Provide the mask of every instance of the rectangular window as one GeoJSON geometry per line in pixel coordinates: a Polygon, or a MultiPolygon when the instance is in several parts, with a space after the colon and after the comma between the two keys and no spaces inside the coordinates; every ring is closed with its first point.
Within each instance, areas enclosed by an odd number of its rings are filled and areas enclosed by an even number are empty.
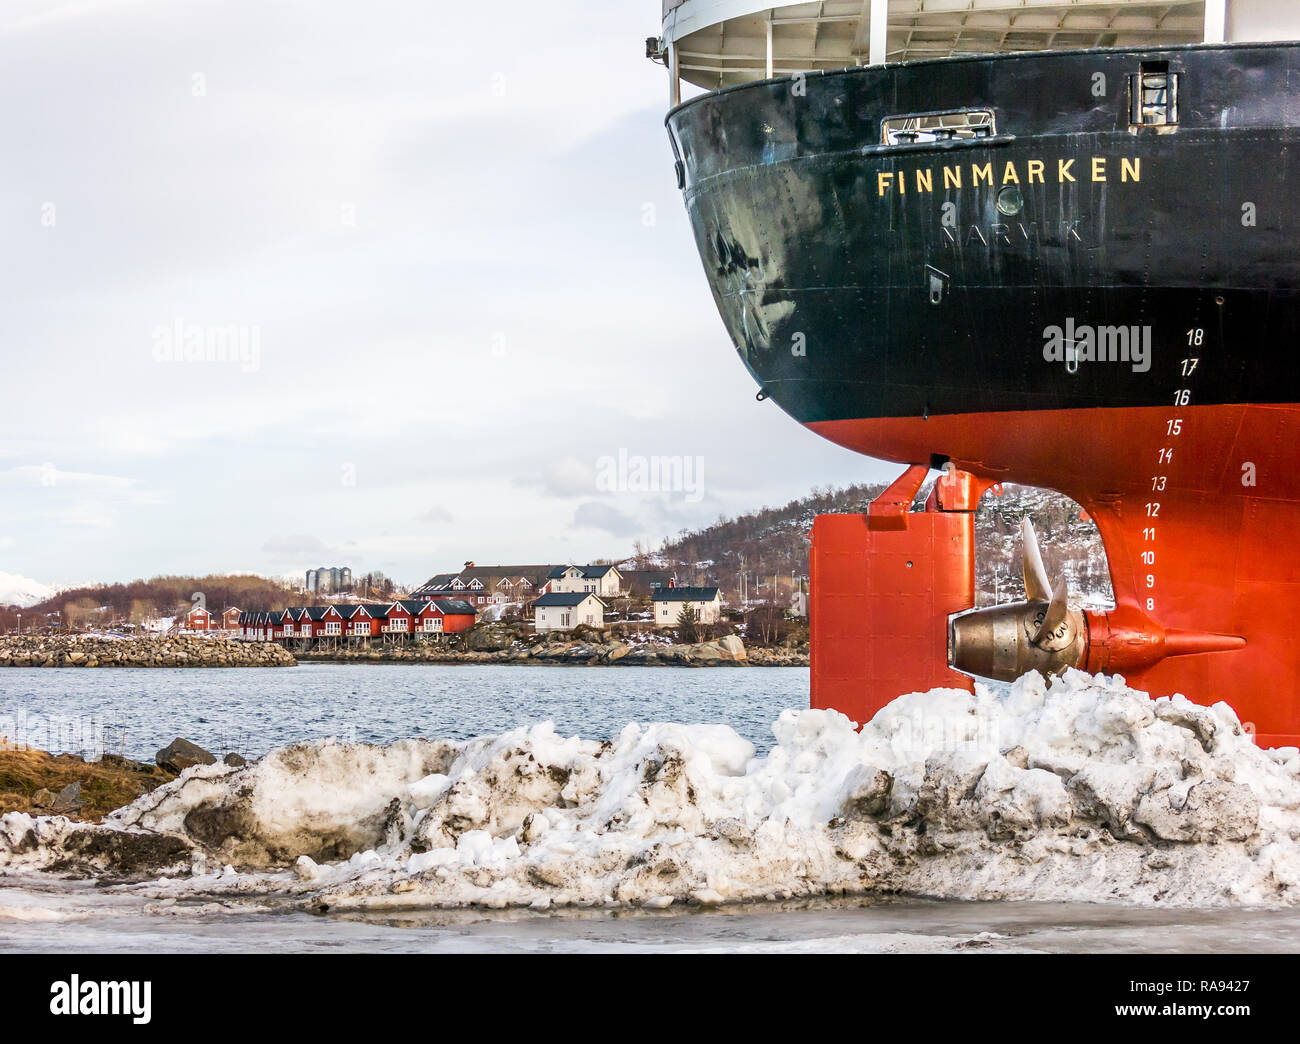
{"type": "Polygon", "coordinates": [[[1130,124],[1134,126],[1168,126],[1178,124],[1178,98],[1179,74],[1169,72],[1169,63],[1165,61],[1141,62],[1139,74],[1130,75],[1130,124]]]}
{"type": "Polygon", "coordinates": [[[327,622],[325,628],[325,633],[329,635],[336,635],[340,634],[341,626],[339,622],[327,622]]]}
{"type": "Polygon", "coordinates": [[[889,117],[882,121],[881,143],[885,145],[901,145],[961,139],[973,139],[989,137],[996,133],[994,114],[990,109],[975,109],[901,115],[889,117]]]}

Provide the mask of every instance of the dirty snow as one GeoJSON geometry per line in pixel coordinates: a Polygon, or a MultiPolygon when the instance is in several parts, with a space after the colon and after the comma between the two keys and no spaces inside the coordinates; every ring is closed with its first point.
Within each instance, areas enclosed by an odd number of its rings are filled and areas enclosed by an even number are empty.
{"type": "Polygon", "coordinates": [[[0,818],[0,871],[135,874],[154,900],[278,894],[317,909],[390,909],[395,907],[633,905],[649,907],[865,892],[898,892],[946,898],[1112,901],[1182,905],[1285,905],[1300,898],[1300,750],[1259,751],[1226,704],[1205,708],[1178,697],[1154,701],[1117,679],[1072,672],[1050,685],[1030,674],[1004,692],[939,690],[901,697],[861,730],[835,711],[785,711],[773,726],[776,745],[765,758],[726,725],[629,724],[611,742],[559,736],[548,723],[466,742],[408,740],[384,746],[324,742],[279,749],[249,767],[199,766],[94,827],[12,814],[0,818]]]}

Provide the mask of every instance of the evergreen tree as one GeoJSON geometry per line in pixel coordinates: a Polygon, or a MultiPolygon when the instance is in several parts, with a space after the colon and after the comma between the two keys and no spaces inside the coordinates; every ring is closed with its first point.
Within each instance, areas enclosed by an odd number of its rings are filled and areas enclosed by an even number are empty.
{"type": "Polygon", "coordinates": [[[691,602],[688,600],[683,603],[678,615],[676,622],[677,635],[678,641],[684,644],[692,644],[698,641],[698,631],[697,626],[698,614],[691,602]]]}

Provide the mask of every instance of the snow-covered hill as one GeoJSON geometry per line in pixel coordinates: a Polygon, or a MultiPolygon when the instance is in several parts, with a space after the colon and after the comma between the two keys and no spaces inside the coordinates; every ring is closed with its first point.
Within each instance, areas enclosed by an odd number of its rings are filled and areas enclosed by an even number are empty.
{"type": "Polygon", "coordinates": [[[54,596],[57,590],[54,586],[45,584],[23,576],[0,571],[0,606],[12,605],[24,608],[40,603],[54,596]]]}
{"type": "MultiPolygon", "coordinates": [[[[763,597],[769,580],[808,575],[809,533],[816,515],[823,513],[859,513],[884,487],[879,485],[863,485],[817,491],[780,507],[762,509],[666,540],[660,549],[643,560],[678,573],[679,582],[721,585],[728,600],[735,603],[740,575],[745,572],[751,596],[763,597]]],[[[1024,597],[1021,575],[1020,520],[1028,515],[1034,523],[1049,575],[1065,575],[1072,597],[1086,604],[1108,604],[1112,597],[1105,553],[1095,524],[1084,516],[1078,504],[1053,491],[1008,483],[984,496],[976,517],[976,576],[979,605],[1018,600],[1024,597]]],[[[918,505],[929,493],[929,483],[917,494],[918,505]]]]}

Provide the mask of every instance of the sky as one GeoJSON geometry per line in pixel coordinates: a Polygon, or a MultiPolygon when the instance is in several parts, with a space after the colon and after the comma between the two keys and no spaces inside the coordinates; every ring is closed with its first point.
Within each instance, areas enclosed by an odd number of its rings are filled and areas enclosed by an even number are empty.
{"type": "Polygon", "coordinates": [[[459,6],[380,0],[362,6],[281,0],[170,3],[165,0],[7,0],[0,10],[0,235],[0,573],[60,585],[161,575],[248,572],[287,576],[334,564],[414,583],[464,563],[537,563],[626,557],[634,545],[807,493],[811,487],[883,478],[898,470],[820,441],[756,395],[714,308],[689,231],[664,130],[666,72],[643,57],[645,37],[658,33],[658,0],[580,0],[459,6]],[[639,489],[635,462],[674,457],[690,477],[668,492],[639,489]]]}

